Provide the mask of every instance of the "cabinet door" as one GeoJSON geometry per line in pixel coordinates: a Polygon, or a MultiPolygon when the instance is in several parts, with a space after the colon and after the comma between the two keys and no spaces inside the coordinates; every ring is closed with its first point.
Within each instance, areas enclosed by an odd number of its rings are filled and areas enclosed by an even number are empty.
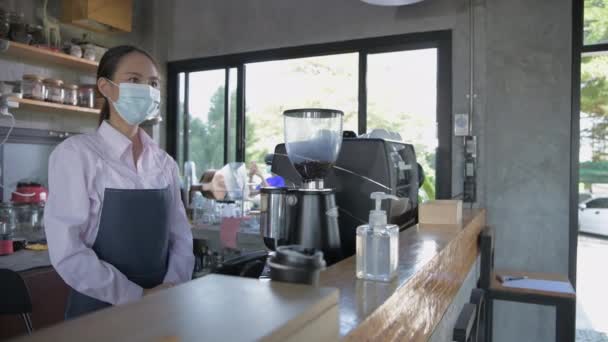
{"type": "Polygon", "coordinates": [[[115,29],[126,32],[131,32],[132,28],[132,18],[133,4],[132,0],[63,0],[62,6],[63,10],[62,17],[62,21],[91,30],[103,32],[115,29]]]}

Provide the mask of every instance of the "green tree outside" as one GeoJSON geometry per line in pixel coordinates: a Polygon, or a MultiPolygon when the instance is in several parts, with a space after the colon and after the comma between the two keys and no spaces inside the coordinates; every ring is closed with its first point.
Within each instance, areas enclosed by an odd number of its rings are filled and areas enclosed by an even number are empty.
{"type": "Polygon", "coordinates": [[[608,41],[608,0],[585,0],[584,5],[584,26],[583,30],[584,38],[584,44],[587,45],[600,43],[608,41]]]}
{"type": "MultiPolygon", "coordinates": [[[[580,106],[582,127],[581,132],[582,146],[591,149],[590,161],[587,156],[582,156],[581,162],[581,176],[592,170],[601,170],[596,166],[608,161],[608,55],[604,54],[589,56],[584,56],[581,61],[581,89],[580,106]]],[[[608,0],[584,0],[584,23],[583,32],[585,45],[590,45],[608,42],[608,0]]],[[[581,184],[579,189],[589,188],[591,184],[581,184]]]]}
{"type": "Polygon", "coordinates": [[[593,162],[608,160],[608,59],[608,55],[600,55],[602,56],[583,57],[581,68],[581,110],[583,118],[589,118],[593,121],[591,127],[581,131],[582,138],[587,138],[591,142],[592,158],[593,162]]]}

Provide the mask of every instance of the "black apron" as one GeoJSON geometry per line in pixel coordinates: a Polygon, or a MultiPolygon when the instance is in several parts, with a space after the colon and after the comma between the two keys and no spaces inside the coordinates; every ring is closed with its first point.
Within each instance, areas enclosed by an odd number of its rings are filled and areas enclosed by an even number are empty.
{"type": "MultiPolygon", "coordinates": [[[[149,289],[162,284],[167,271],[169,251],[169,220],[170,193],[169,189],[129,190],[111,189],[107,188],[104,192],[104,196],[98,232],[96,239],[92,248],[100,259],[114,266],[129,279],[145,289],[149,289]]],[[[104,308],[112,305],[88,296],[71,289],[68,299],[65,316],[69,319],[104,308]]]]}

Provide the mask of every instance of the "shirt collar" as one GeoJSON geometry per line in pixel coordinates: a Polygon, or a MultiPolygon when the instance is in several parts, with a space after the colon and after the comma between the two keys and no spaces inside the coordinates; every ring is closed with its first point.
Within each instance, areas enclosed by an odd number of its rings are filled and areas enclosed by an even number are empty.
{"type": "Polygon", "coordinates": [[[145,130],[140,127],[138,130],[140,139],[144,148],[145,149],[151,146],[155,146],[156,144],[156,142],[147,134],[145,130]]]}
{"type": "MultiPolygon", "coordinates": [[[[103,121],[96,133],[102,138],[109,148],[108,151],[114,158],[120,159],[126,151],[131,149],[132,143],[130,139],[119,131],[106,121],[103,121]]],[[[155,143],[147,133],[142,129],[138,127],[138,133],[142,143],[144,150],[155,143]]]]}

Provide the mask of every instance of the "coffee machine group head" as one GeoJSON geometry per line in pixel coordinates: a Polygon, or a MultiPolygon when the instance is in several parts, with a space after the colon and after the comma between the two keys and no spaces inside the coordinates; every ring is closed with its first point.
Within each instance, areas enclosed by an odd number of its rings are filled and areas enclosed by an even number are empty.
{"type": "Polygon", "coordinates": [[[324,188],[324,180],[334,165],[339,154],[342,142],[342,128],[343,112],[329,109],[298,109],[284,111],[285,145],[288,159],[301,178],[301,187],[286,189],[261,189],[261,231],[267,245],[271,250],[278,244],[294,244],[323,251],[327,263],[332,264],[342,259],[340,233],[334,189],[324,188]]]}

